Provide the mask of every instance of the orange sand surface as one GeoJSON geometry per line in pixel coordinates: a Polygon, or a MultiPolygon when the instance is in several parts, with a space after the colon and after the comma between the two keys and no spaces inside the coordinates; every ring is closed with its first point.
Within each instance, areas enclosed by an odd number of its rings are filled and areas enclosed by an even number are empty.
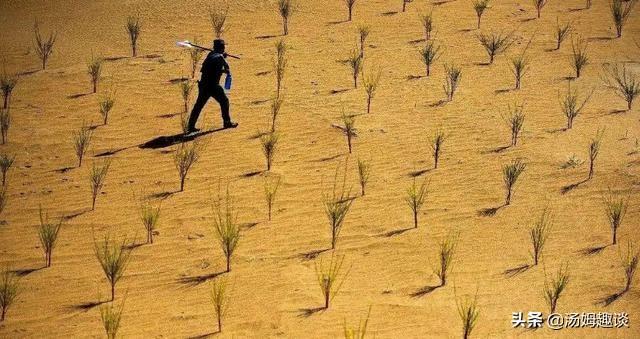
{"type": "MultiPolygon", "coordinates": [[[[285,97],[278,123],[280,142],[271,173],[267,174],[258,135],[270,128],[270,102],[275,90],[273,56],[283,28],[273,1],[231,0],[226,37],[228,51],[242,58],[229,60],[235,81],[230,95],[232,116],[241,126],[204,135],[196,139],[205,149],[187,177],[185,191],[176,193],[180,182],[172,158],[177,145],[141,149],[151,139],[180,133],[182,102],[177,83],[191,74],[188,53],[174,42],[194,38],[208,45],[212,37],[206,1],[177,0],[0,1],[0,55],[8,72],[21,74],[12,98],[9,139],[0,152],[17,156],[8,178],[8,202],[0,217],[0,263],[19,272],[21,292],[0,327],[0,338],[103,337],[99,303],[109,299],[109,286],[94,255],[94,240],[107,235],[135,243],[125,275],[117,285],[116,304],[125,302],[119,337],[254,337],[321,338],[342,336],[344,321],[353,326],[371,310],[367,334],[379,338],[461,337],[462,329],[455,301],[476,295],[480,316],[472,338],[543,337],[639,338],[640,334],[640,287],[636,286],[606,307],[600,301],[625,287],[619,255],[630,239],[638,245],[640,174],[640,102],[627,112],[625,102],[602,84],[602,64],[618,62],[640,75],[639,8],[634,9],[621,38],[616,38],[607,1],[596,1],[587,11],[582,0],[550,1],[538,20],[531,1],[492,1],[478,32],[472,1],[412,1],[402,14],[400,0],[363,0],[356,3],[353,22],[345,22],[347,12],[342,0],[299,0],[285,40],[290,47],[284,86],[285,97]],[[567,263],[571,279],[558,304],[558,312],[628,312],[631,327],[619,329],[511,329],[511,311],[549,311],[543,296],[544,279],[567,263]],[[317,261],[329,262],[330,230],[321,197],[347,162],[347,182],[356,196],[334,250],[351,270],[328,310],[316,310],[324,304],[314,271],[317,261]],[[220,184],[229,183],[241,226],[241,238],[229,273],[223,273],[226,261],[214,233],[212,204],[220,184]],[[559,101],[571,76],[571,38],[586,38],[590,63],[571,86],[583,95],[595,92],[569,131],[559,101]],[[358,41],[357,23],[371,25],[365,53],[364,71],[380,68],[383,78],[368,115],[363,87],[354,90],[349,67],[344,62],[358,41]],[[541,264],[511,275],[508,270],[532,263],[528,230],[547,206],[553,212],[554,224],[541,264]],[[629,209],[618,236],[619,243],[587,256],[583,251],[610,244],[611,233],[602,202],[609,189],[629,198],[629,209]],[[53,219],[66,215],[50,267],[45,269],[37,232],[39,204],[53,219]],[[433,7],[436,40],[444,50],[427,78],[418,54],[424,38],[418,15],[433,7]],[[433,271],[438,261],[439,243],[453,232],[459,234],[454,265],[447,284],[428,293],[418,292],[439,282],[433,271]],[[481,211],[503,205],[502,166],[518,157],[528,164],[516,187],[512,203],[487,217],[481,211]],[[491,65],[477,38],[479,31],[513,33],[516,42],[491,65]],[[413,178],[430,181],[428,197],[416,230],[404,198],[413,178]],[[219,334],[210,297],[211,281],[224,278],[230,283],[230,306],[219,334]],[[33,22],[37,19],[43,32],[57,31],[57,42],[46,70],[42,71],[33,46],[33,22]],[[163,204],[157,234],[149,246],[139,215],[140,199],[146,197],[163,204]],[[78,169],[70,135],[85,122],[96,126],[87,159],[78,169]],[[110,158],[112,166],[93,212],[88,177],[92,162],[110,158]],[[502,117],[515,102],[524,103],[526,118],[519,145],[507,148],[511,134],[502,117]],[[531,68],[520,89],[514,91],[509,59],[521,52],[531,37],[531,68]],[[462,67],[461,87],[451,102],[443,103],[444,63],[462,67]],[[262,182],[269,175],[282,175],[272,220],[268,222],[262,182]],[[86,64],[93,54],[107,58],[98,94],[92,94],[86,64]],[[143,26],[136,58],[131,58],[125,24],[131,14],[139,15],[143,26]],[[357,136],[350,157],[340,129],[342,111],[356,115],[357,136]],[[588,144],[600,128],[604,133],[593,179],[583,183],[588,171],[588,144]],[[116,102],[107,125],[102,125],[97,102],[106,90],[116,90],[116,102]],[[448,135],[438,169],[433,170],[430,141],[437,128],[448,135]],[[366,196],[359,196],[357,158],[369,160],[373,170],[366,196]],[[573,35],[555,52],[555,19],[574,23],[573,35]],[[587,162],[575,168],[561,168],[573,154],[587,162]]],[[[199,127],[216,130],[222,124],[214,101],[205,106],[199,127]]]]}

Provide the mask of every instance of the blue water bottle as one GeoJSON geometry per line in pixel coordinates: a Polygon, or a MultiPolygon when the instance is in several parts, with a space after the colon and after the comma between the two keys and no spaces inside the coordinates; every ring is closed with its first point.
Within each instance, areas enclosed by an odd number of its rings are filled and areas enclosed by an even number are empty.
{"type": "Polygon", "coordinates": [[[227,93],[231,90],[232,82],[232,78],[231,73],[227,73],[225,81],[224,88],[225,92],[227,93]]]}

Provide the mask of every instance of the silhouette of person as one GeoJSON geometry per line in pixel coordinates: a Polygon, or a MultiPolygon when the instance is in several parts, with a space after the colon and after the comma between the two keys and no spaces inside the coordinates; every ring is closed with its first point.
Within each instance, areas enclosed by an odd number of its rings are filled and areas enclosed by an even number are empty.
{"type": "Polygon", "coordinates": [[[213,50],[208,54],[203,63],[201,69],[201,78],[198,84],[198,96],[195,103],[189,118],[187,134],[200,131],[195,126],[201,111],[210,97],[213,97],[220,105],[223,122],[223,128],[234,128],[239,125],[231,120],[229,113],[229,100],[225,93],[223,88],[219,83],[222,74],[225,73],[230,77],[230,69],[228,64],[225,59],[227,55],[225,52],[225,42],[221,39],[217,39],[213,41],[213,50]]]}

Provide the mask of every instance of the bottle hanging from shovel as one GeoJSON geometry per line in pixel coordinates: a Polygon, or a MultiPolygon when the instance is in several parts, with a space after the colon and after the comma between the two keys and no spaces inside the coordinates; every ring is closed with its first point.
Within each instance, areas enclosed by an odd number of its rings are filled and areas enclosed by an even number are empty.
{"type": "Polygon", "coordinates": [[[232,78],[231,73],[227,73],[224,85],[224,90],[227,94],[230,92],[232,84],[232,78]]]}

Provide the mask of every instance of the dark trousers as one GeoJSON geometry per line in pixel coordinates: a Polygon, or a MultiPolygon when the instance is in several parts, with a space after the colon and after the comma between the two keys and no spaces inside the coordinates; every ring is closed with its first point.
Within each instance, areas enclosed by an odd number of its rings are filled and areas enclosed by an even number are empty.
{"type": "Polygon", "coordinates": [[[197,121],[201,111],[211,96],[220,104],[223,123],[226,125],[231,122],[229,112],[229,101],[221,85],[207,86],[199,82],[198,87],[198,96],[195,103],[189,118],[188,126],[189,130],[194,130],[197,121]]]}

